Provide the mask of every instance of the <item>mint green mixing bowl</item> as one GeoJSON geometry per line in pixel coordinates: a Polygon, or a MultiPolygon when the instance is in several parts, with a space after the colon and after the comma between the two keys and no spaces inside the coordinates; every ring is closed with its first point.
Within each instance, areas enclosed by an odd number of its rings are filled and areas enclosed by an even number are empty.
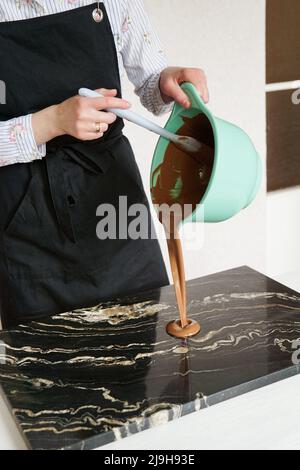
{"type": "MultiPolygon", "coordinates": [[[[197,208],[184,222],[205,222],[214,223],[228,220],[250,205],[258,193],[262,179],[262,162],[250,138],[242,129],[231,123],[213,116],[202,100],[196,88],[190,82],[180,85],[191,101],[191,107],[187,110],[180,105],[176,103],[170,118],[164,128],[175,133],[185,124],[181,117],[193,118],[200,113],[204,113],[209,120],[214,134],[215,152],[213,169],[207,189],[197,208]]],[[[153,186],[156,169],[162,164],[169,141],[164,138],[160,138],[156,147],[151,168],[151,187],[153,186]]]]}

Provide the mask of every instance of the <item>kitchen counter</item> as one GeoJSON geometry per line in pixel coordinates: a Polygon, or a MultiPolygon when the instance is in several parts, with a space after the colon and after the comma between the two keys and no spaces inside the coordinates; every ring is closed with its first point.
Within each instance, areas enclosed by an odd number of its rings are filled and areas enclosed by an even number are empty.
{"type": "MultiPolygon", "coordinates": [[[[200,321],[202,328],[201,334],[185,343],[170,337],[165,332],[165,324],[177,315],[173,288],[169,287],[123,300],[117,305],[98,306],[92,309],[70,312],[0,334],[1,348],[0,380],[6,400],[23,434],[27,447],[39,449],[68,448],[95,448],[196,411],[202,411],[178,421],[176,425],[186,436],[197,429],[183,423],[199,422],[199,440],[207,414],[213,412],[205,408],[218,404],[213,410],[216,417],[219,409],[220,425],[226,409],[238,409],[240,403],[257,393],[258,388],[295,375],[299,372],[299,366],[292,363],[293,341],[300,338],[300,295],[251,269],[243,267],[188,282],[189,316],[200,321]],[[238,396],[253,390],[257,390],[246,396],[238,396]],[[234,400],[217,404],[237,396],[234,400]]],[[[2,402],[1,408],[13,443],[13,425],[2,402]]],[[[282,387],[291,381],[299,386],[298,376],[272,387],[282,387]]],[[[135,437],[147,442],[152,430],[135,437]]],[[[165,433],[163,425],[154,435],[165,433]]],[[[198,443],[191,446],[199,449],[203,439],[198,443]]],[[[22,447],[21,440],[11,446],[22,447]]],[[[261,393],[266,394],[271,387],[266,387],[261,393]]],[[[143,448],[152,448],[145,444],[143,448]]]]}

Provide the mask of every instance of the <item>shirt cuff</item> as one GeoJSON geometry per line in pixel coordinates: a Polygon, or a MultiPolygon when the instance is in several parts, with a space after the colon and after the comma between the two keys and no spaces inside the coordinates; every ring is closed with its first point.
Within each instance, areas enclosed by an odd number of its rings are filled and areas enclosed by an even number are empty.
{"type": "Polygon", "coordinates": [[[153,109],[153,114],[159,116],[168,113],[173,109],[174,101],[166,104],[163,99],[161,94],[160,87],[160,80],[161,72],[154,74],[148,81],[147,86],[148,90],[148,96],[151,96],[152,105],[153,109]]]}
{"type": "Polygon", "coordinates": [[[18,163],[27,163],[35,160],[39,160],[46,156],[46,144],[38,145],[36,143],[32,126],[32,115],[30,114],[25,116],[14,119],[10,130],[10,137],[12,141],[15,141],[18,151],[19,156],[18,159],[18,163]]]}
{"type": "Polygon", "coordinates": [[[159,73],[153,76],[150,80],[150,88],[152,88],[153,92],[153,103],[156,110],[156,114],[159,115],[168,113],[173,109],[174,101],[172,101],[169,103],[165,103],[163,99],[162,98],[159,84],[160,80],[160,77],[161,73],[159,73]]]}

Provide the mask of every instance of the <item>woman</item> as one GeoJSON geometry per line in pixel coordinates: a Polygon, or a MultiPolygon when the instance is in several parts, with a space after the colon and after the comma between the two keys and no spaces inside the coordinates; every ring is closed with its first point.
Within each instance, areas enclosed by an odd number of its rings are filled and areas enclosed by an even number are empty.
{"type": "Polygon", "coordinates": [[[2,325],[10,327],[56,313],[93,304],[140,291],[159,287],[169,282],[157,240],[133,240],[127,239],[99,240],[96,235],[96,209],[102,203],[112,203],[118,212],[118,196],[126,196],[129,204],[148,203],[130,144],[122,133],[123,121],[105,110],[111,108],[128,109],[130,104],[121,98],[120,70],[125,69],[144,106],[157,115],[169,111],[174,99],[188,108],[190,103],[178,84],[184,81],[191,81],[196,85],[204,100],[209,100],[205,76],[201,70],[168,67],[157,37],[148,19],[141,0],[106,0],[102,2],[67,0],[52,1],[40,0],[2,0],[0,8],[0,79],[6,83],[6,104],[0,105],[0,190],[1,210],[0,233],[0,289],[2,325]],[[84,98],[77,95],[80,86],[101,90],[105,98],[84,98]]]}

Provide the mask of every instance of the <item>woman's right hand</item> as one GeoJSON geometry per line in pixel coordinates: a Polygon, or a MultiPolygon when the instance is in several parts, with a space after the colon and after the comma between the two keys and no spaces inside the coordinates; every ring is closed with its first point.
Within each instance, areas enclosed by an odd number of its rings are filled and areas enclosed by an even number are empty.
{"type": "Polygon", "coordinates": [[[95,91],[99,91],[105,97],[93,98],[82,97],[78,95],[68,99],[61,103],[47,108],[32,115],[32,125],[37,146],[45,143],[60,135],[68,134],[80,140],[86,141],[101,138],[108,129],[109,125],[113,123],[117,118],[115,114],[110,112],[103,111],[110,108],[129,109],[132,105],[127,101],[122,99],[116,98],[117,90],[100,89],[95,91]]]}
{"type": "Polygon", "coordinates": [[[56,106],[56,126],[60,134],[67,134],[81,140],[93,140],[97,138],[101,138],[108,129],[109,125],[113,123],[116,119],[116,115],[110,112],[104,112],[103,110],[111,108],[126,109],[130,108],[131,104],[127,101],[116,97],[117,90],[98,89],[97,91],[104,95],[104,97],[94,98],[90,98],[78,96],[73,97],[56,106]]]}

